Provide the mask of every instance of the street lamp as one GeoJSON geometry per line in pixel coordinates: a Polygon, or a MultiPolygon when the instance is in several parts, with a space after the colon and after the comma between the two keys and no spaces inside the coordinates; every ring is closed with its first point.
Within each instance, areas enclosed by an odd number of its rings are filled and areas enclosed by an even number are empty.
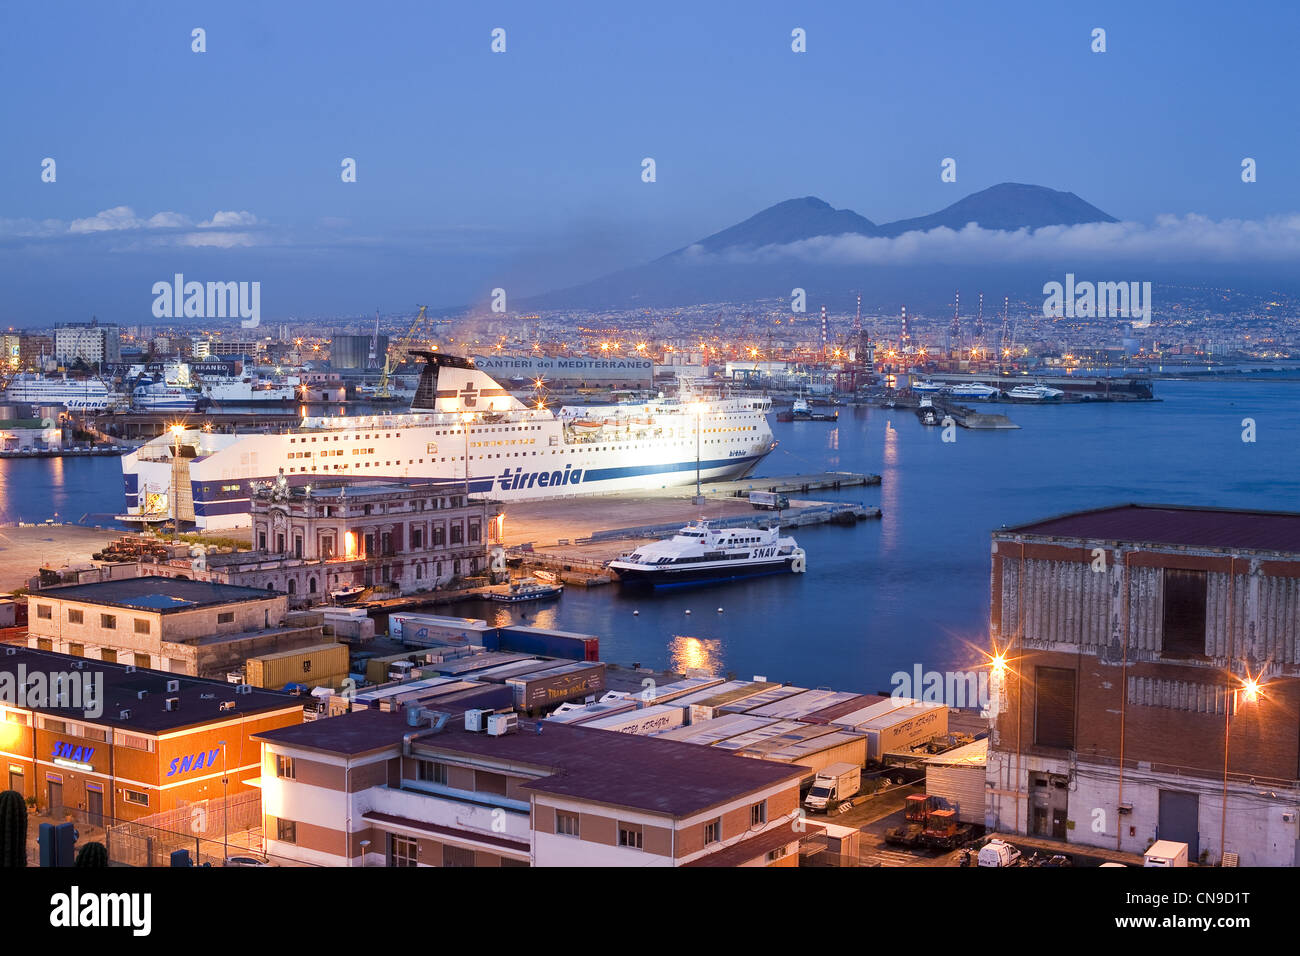
{"type": "Polygon", "coordinates": [[[173,437],[174,443],[172,469],[172,504],[174,536],[179,539],[179,478],[180,456],[180,439],[185,430],[183,424],[175,423],[170,426],[169,430],[173,437]]]}
{"type": "Polygon", "coordinates": [[[470,493],[469,456],[468,454],[469,448],[469,425],[473,420],[473,413],[466,412],[461,415],[464,443],[464,465],[465,487],[466,504],[468,505],[470,493]]]}
{"type": "Polygon", "coordinates": [[[226,741],[222,740],[218,742],[222,750],[223,762],[223,774],[222,778],[223,792],[223,863],[229,858],[228,843],[228,766],[226,741]]]}
{"type": "Polygon", "coordinates": [[[701,506],[704,502],[701,487],[701,445],[702,439],[701,432],[703,403],[695,402],[690,407],[696,418],[697,455],[696,456],[696,494],[693,503],[701,506]]]}

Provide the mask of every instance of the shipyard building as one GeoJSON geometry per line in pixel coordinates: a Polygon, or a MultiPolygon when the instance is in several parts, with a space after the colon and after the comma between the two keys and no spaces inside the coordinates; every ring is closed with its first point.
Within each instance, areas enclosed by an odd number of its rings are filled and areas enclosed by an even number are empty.
{"type": "Polygon", "coordinates": [[[1300,680],[1300,514],[1128,505],[1073,514],[997,531],[992,540],[991,625],[995,717],[987,762],[988,827],[1139,854],[1158,839],[1187,843],[1190,861],[1283,867],[1300,863],[1300,680]]]}

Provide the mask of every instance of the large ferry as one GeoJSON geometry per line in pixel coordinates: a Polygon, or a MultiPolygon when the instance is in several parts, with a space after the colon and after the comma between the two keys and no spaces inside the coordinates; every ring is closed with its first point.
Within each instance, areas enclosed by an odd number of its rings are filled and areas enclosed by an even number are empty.
{"type": "Polygon", "coordinates": [[[71,410],[102,410],[120,399],[119,395],[111,390],[106,383],[98,379],[47,378],[38,374],[20,373],[9,380],[2,394],[3,401],[44,405],[60,405],[71,410]]]}
{"type": "Polygon", "coordinates": [[[204,381],[200,387],[201,397],[217,404],[234,404],[281,403],[295,401],[296,389],[293,384],[278,384],[270,382],[262,382],[250,377],[238,379],[204,381]]]}
{"type": "Polygon", "coordinates": [[[683,528],[670,539],[643,545],[631,554],[607,564],[624,583],[664,586],[740,578],[782,572],[803,573],[806,569],[806,555],[792,537],[782,536],[777,528],[764,529],[748,528],[713,529],[704,521],[697,521],[683,528]]]}
{"type": "Polygon", "coordinates": [[[187,425],[165,434],[122,457],[128,513],[138,509],[143,488],[189,487],[191,496],[182,494],[181,519],[189,520],[187,497],[193,496],[193,520],[202,529],[246,526],[252,485],[283,473],[291,484],[302,485],[325,478],[402,479],[442,482],[451,490],[467,487],[471,496],[512,500],[667,487],[702,480],[740,478],[752,471],[775,445],[767,418],[772,402],[765,396],[709,397],[653,400],[631,404],[560,408],[528,407],[466,358],[431,352],[415,352],[425,363],[409,413],[340,417],[305,417],[299,426],[280,434],[222,434],[187,425]]]}

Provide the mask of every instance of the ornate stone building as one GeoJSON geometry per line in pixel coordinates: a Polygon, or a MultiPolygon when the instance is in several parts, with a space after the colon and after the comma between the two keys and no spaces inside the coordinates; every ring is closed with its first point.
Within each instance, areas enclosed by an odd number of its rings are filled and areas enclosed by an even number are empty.
{"type": "Polygon", "coordinates": [[[288,594],[294,606],[327,602],[332,591],[353,586],[377,587],[406,594],[445,586],[451,579],[481,573],[487,565],[487,504],[467,501],[462,491],[448,485],[423,482],[325,480],[309,486],[289,486],[283,475],[254,491],[251,507],[253,551],[195,555],[188,567],[171,564],[163,573],[274,590],[288,594]]]}

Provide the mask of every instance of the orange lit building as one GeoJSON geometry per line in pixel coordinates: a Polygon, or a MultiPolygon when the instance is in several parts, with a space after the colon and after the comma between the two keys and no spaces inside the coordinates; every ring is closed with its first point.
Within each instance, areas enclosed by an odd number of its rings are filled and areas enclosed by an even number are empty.
{"type": "Polygon", "coordinates": [[[59,808],[92,825],[132,820],[202,800],[245,791],[260,774],[257,734],[303,721],[302,701],[287,694],[28,648],[7,647],[0,651],[0,756],[4,761],[3,787],[36,798],[36,809],[59,816],[59,808]]]}

